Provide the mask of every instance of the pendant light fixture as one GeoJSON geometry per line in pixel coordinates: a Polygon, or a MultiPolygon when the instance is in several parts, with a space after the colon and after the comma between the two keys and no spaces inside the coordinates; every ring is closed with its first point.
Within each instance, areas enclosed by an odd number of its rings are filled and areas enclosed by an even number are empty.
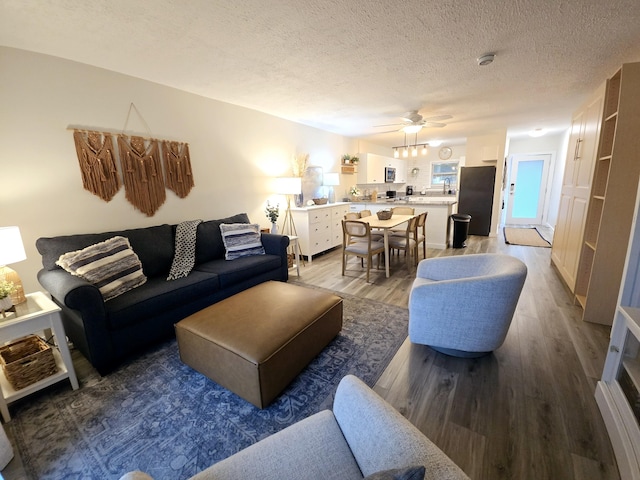
{"type": "Polygon", "coordinates": [[[420,148],[420,153],[425,157],[428,153],[428,148],[427,150],[428,143],[418,144],[417,135],[417,131],[415,134],[415,139],[413,144],[409,144],[407,141],[407,131],[403,134],[405,135],[404,144],[401,146],[397,146],[393,147],[393,154],[394,158],[399,158],[402,151],[402,158],[408,158],[411,151],[411,157],[417,157],[419,148],[420,148]]]}

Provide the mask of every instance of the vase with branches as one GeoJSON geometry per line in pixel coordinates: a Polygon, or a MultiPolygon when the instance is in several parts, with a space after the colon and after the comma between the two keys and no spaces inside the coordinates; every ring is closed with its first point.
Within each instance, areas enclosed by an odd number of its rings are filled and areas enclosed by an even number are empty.
{"type": "Polygon", "coordinates": [[[265,209],[265,213],[267,217],[271,223],[271,233],[277,233],[277,220],[279,216],[279,204],[276,204],[276,206],[272,206],[268,201],[265,209]]]}

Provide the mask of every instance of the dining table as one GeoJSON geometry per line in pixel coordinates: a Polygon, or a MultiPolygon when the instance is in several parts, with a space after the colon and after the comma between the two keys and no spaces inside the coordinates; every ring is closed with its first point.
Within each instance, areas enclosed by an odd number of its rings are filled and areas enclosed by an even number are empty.
{"type": "Polygon", "coordinates": [[[377,217],[377,215],[373,215],[362,217],[358,220],[369,224],[370,229],[377,229],[383,231],[385,254],[385,274],[388,279],[390,275],[390,270],[389,266],[390,262],[389,245],[389,237],[391,229],[411,220],[416,215],[406,214],[393,214],[391,218],[386,220],[382,220],[377,217]]]}

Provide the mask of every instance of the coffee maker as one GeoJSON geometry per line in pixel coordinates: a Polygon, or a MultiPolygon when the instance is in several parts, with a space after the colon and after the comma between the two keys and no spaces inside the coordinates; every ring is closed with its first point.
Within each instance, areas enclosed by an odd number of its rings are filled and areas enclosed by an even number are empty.
{"type": "Polygon", "coordinates": [[[411,185],[407,185],[406,188],[406,195],[413,195],[413,186],[411,185]]]}

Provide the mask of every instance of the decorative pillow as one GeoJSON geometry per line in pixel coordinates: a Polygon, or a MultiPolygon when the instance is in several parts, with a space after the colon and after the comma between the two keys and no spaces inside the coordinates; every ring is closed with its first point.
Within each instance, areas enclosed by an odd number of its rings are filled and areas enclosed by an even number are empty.
{"type": "Polygon", "coordinates": [[[109,300],[145,283],[147,279],[143,272],[141,261],[131,248],[128,238],[117,236],[102,242],[92,245],[80,250],[66,253],[60,256],[56,263],[65,270],[74,275],[82,278],[88,282],[98,287],[105,301],[109,300]]]}
{"type": "Polygon", "coordinates": [[[245,256],[258,255],[264,255],[265,251],[261,241],[260,228],[258,224],[247,224],[243,223],[227,224],[220,224],[220,229],[225,249],[225,260],[231,260],[245,256]]]}
{"type": "Polygon", "coordinates": [[[425,466],[420,465],[403,468],[387,470],[374,473],[364,478],[364,480],[424,480],[425,474],[425,466]]]}

